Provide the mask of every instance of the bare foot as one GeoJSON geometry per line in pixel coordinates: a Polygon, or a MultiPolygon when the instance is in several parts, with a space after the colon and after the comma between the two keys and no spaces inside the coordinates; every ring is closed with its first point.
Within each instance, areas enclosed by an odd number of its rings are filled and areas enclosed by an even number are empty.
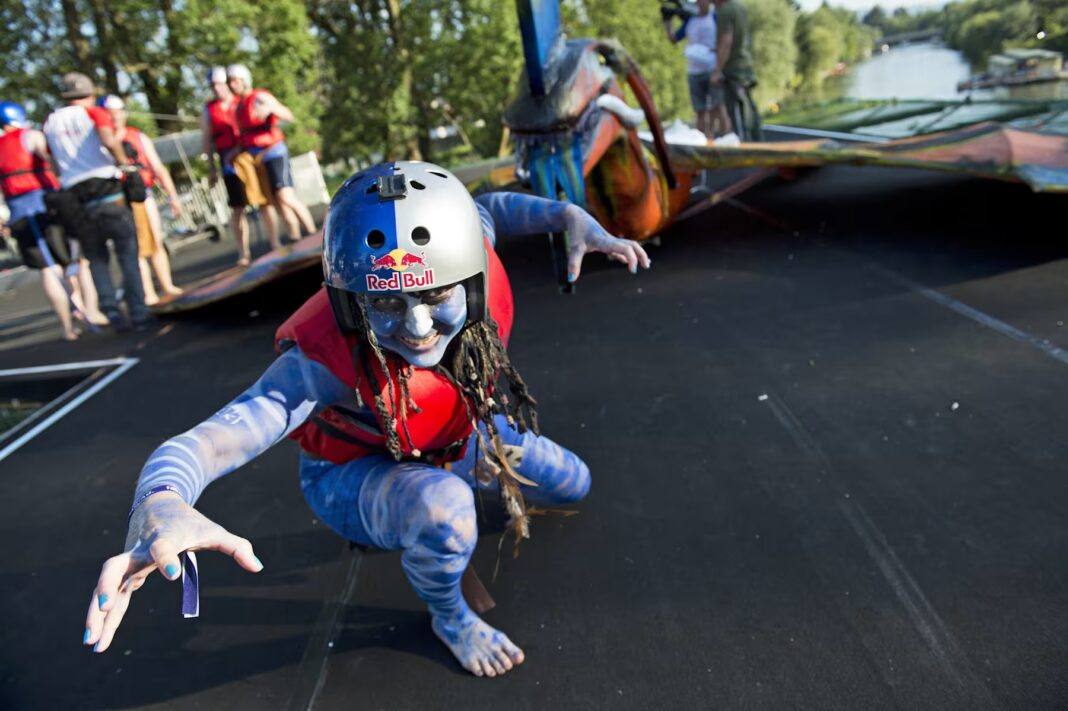
{"type": "Polygon", "coordinates": [[[95,326],[107,326],[110,322],[103,313],[98,310],[96,312],[84,314],[87,322],[95,326]]]}
{"type": "Polygon", "coordinates": [[[249,266],[251,260],[249,256],[243,256],[238,259],[236,265],[239,267],[245,267],[249,266]]]}
{"type": "Polygon", "coordinates": [[[432,630],[450,650],[464,668],[477,676],[495,676],[503,674],[524,661],[524,653],[502,633],[489,625],[471,612],[456,621],[446,620],[436,616],[432,618],[432,630]]]}
{"type": "Polygon", "coordinates": [[[183,294],[184,290],[176,286],[172,286],[165,290],[165,296],[178,296],[183,294]]]}
{"type": "Polygon", "coordinates": [[[78,339],[79,333],[73,330],[63,332],[62,337],[65,341],[73,341],[78,339]]]}

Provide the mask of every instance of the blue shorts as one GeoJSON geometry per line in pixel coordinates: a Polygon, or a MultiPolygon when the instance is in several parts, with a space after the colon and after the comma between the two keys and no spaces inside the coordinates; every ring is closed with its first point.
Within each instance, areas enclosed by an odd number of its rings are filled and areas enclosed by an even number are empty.
{"type": "Polygon", "coordinates": [[[695,112],[708,111],[724,103],[725,97],[723,83],[712,83],[711,78],[711,72],[692,74],[687,75],[689,89],[692,106],[695,112]]]}
{"type": "Polygon", "coordinates": [[[289,153],[287,144],[283,141],[264,149],[250,149],[251,154],[260,158],[266,170],[271,190],[276,191],[281,188],[294,186],[289,160],[289,153]]]}

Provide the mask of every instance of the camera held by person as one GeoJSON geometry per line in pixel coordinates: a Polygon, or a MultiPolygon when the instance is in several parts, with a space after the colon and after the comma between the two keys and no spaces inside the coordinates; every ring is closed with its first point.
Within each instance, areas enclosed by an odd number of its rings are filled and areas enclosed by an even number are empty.
{"type": "Polygon", "coordinates": [[[685,20],[699,13],[695,2],[682,2],[682,0],[660,0],[660,10],[662,19],[666,21],[675,18],[685,20]]]}

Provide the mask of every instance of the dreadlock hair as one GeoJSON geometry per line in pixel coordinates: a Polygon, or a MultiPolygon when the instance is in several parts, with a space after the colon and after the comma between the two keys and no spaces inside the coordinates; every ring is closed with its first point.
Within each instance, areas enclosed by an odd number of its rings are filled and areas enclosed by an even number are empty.
{"type": "MultiPolygon", "coordinates": [[[[498,479],[502,499],[509,518],[509,527],[515,535],[516,552],[520,539],[529,538],[529,520],[520,484],[535,485],[515,471],[507,455],[494,419],[497,414],[505,416],[509,425],[522,433],[528,430],[539,434],[535,399],[530,394],[526,384],[511,362],[494,320],[487,314],[483,320],[466,324],[450,346],[450,351],[434,369],[459,389],[483,456],[484,469],[498,479]],[[496,388],[502,376],[508,390],[496,388]]],[[[406,363],[396,369],[396,384],[386,356],[367,320],[364,304],[358,301],[358,309],[367,343],[386,380],[386,390],[391,403],[397,403],[396,390],[400,392],[398,419],[381,394],[374,396],[374,408],[385,431],[387,449],[398,462],[404,457],[397,427],[411,443],[407,425],[407,412],[419,412],[418,406],[411,398],[408,382],[415,367],[406,363]]],[[[376,380],[372,369],[365,367],[365,371],[373,386],[376,380]]],[[[417,458],[422,455],[417,449],[410,453],[417,458]]]]}

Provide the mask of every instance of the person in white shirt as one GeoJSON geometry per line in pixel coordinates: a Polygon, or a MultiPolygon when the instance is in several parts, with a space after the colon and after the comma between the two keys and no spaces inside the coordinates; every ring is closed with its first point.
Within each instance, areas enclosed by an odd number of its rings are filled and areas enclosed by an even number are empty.
{"type": "MultiPolygon", "coordinates": [[[[76,198],[82,214],[67,220],[63,226],[74,230],[89,261],[90,270],[98,292],[100,307],[114,330],[127,330],[127,321],[119,309],[109,267],[110,261],[108,242],[112,243],[122,273],[122,285],[130,323],[137,331],[149,326],[151,319],[145,303],[138,259],[138,248],[134,221],[125,202],[120,166],[126,166],[129,162],[111,116],[106,109],[94,105],[95,86],[89,76],[74,72],[63,76],[61,96],[69,103],[51,113],[43,124],[43,131],[59,175],[60,185],[76,198]]],[[[136,167],[129,168],[136,176],[136,167]]]]}
{"type": "Polygon", "coordinates": [[[711,0],[697,0],[695,11],[689,12],[680,7],[663,13],[665,30],[669,40],[676,43],[685,39],[687,44],[684,52],[687,62],[687,74],[691,103],[696,115],[697,128],[709,138],[714,138],[718,129],[720,133],[731,130],[724,104],[724,90],[722,81],[713,81],[713,73],[717,66],[717,33],[715,16],[711,9],[711,0]],[[672,16],[683,15],[683,22],[674,32],[671,27],[672,16]]]}

